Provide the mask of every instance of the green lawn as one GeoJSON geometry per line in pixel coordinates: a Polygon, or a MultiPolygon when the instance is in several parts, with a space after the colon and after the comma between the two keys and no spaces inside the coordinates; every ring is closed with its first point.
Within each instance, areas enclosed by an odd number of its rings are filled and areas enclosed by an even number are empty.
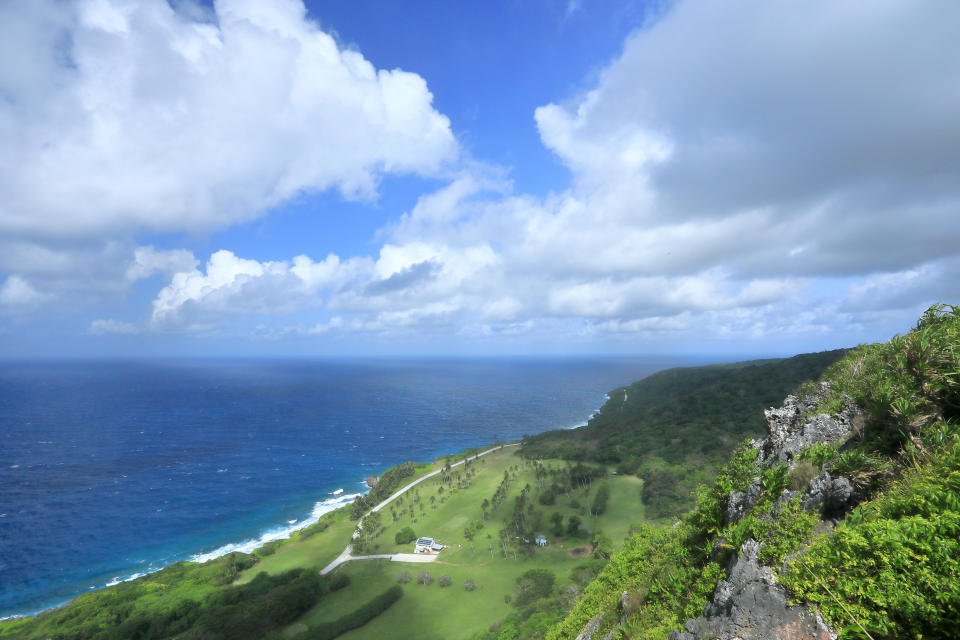
{"type": "Polygon", "coordinates": [[[251,581],[257,573],[264,571],[270,574],[277,574],[293,568],[310,567],[321,569],[338,556],[349,542],[356,524],[348,519],[345,508],[331,514],[330,525],[325,531],[313,535],[305,539],[292,538],[279,547],[275,553],[260,560],[257,565],[242,573],[235,584],[241,584],[251,581]]]}
{"type": "MultiPolygon", "coordinates": [[[[330,524],[326,530],[308,537],[302,537],[303,532],[296,532],[291,539],[283,542],[276,552],[261,559],[256,566],[241,574],[236,583],[241,584],[248,582],[258,573],[262,571],[272,574],[276,574],[293,568],[310,567],[321,569],[338,556],[350,541],[357,523],[348,518],[348,508],[344,507],[322,516],[321,521],[330,524]]],[[[404,486],[409,483],[438,468],[436,464],[416,463],[416,473],[404,482],[404,486]]]]}
{"type": "MultiPolygon", "coordinates": [[[[400,637],[454,640],[467,638],[514,610],[503,597],[514,593],[516,579],[530,568],[550,568],[557,576],[558,584],[569,583],[569,573],[588,558],[571,556],[570,549],[589,545],[592,531],[603,530],[619,549],[632,523],[644,521],[639,497],[642,481],[632,476],[610,476],[594,482],[592,488],[558,496],[554,506],[535,505],[550,543],[531,557],[511,553],[504,559],[496,535],[512,511],[515,498],[528,482],[533,488],[537,482],[531,464],[524,465],[515,448],[507,448],[470,463],[476,473],[467,488],[453,489],[438,476],[422,482],[393,507],[398,516],[395,522],[388,507],[382,511],[385,530],[369,553],[413,552],[413,543],[395,545],[394,534],[405,526],[412,526],[418,535],[431,536],[450,546],[432,564],[400,563],[383,560],[350,562],[338,569],[351,577],[351,585],[329,596],[284,632],[290,637],[312,624],[333,620],[374,597],[393,584],[399,571],[408,571],[415,579],[404,587],[404,598],[365,626],[341,636],[345,640],[381,640],[400,637]],[[507,468],[515,468],[517,476],[500,508],[492,512],[473,542],[465,539],[464,526],[482,517],[481,502],[494,494],[507,468]],[[549,515],[556,510],[564,516],[579,515],[583,521],[584,532],[580,536],[555,538],[549,531],[549,515]],[[595,494],[603,482],[611,489],[606,514],[595,518],[587,512],[595,494]],[[429,571],[435,580],[430,586],[417,585],[416,576],[420,571],[429,571]],[[441,575],[450,575],[453,585],[442,589],[436,580],[441,575]],[[477,589],[467,593],[462,586],[467,579],[475,581],[477,589]],[[416,507],[411,517],[409,508],[417,494],[424,509],[416,507]]],[[[548,464],[559,467],[564,463],[551,460],[548,464]]],[[[463,472],[463,467],[454,467],[452,473],[463,472]]]]}

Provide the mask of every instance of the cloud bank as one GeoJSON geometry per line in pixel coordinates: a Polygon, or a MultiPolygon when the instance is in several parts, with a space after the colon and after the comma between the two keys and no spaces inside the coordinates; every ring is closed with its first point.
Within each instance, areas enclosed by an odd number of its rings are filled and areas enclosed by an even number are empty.
{"type": "MultiPolygon", "coordinates": [[[[451,180],[381,231],[377,255],[249,259],[224,247],[199,269],[191,252],[156,254],[142,248],[126,269],[127,278],[172,272],[154,300],[148,326],[161,331],[208,330],[244,317],[272,318],[295,333],[319,335],[371,331],[480,336],[525,333],[658,340],[704,335],[729,340],[901,328],[927,303],[960,300],[960,95],[960,5],[938,2],[812,3],[682,2],[634,33],[586,93],[536,108],[531,125],[571,173],[570,185],[544,198],[515,191],[502,170],[463,159],[446,118],[434,110],[424,80],[409,72],[376,70],[357,52],[342,49],[305,16],[301,3],[219,2],[209,21],[199,21],[160,2],[82,3],[69,21],[41,14],[29,23],[36,32],[73,34],[68,51],[51,36],[35,53],[32,73],[6,71],[1,82],[30,99],[1,103],[0,126],[18,142],[3,154],[1,228],[33,237],[101,233],[103,228],[205,229],[248,219],[301,191],[335,188],[348,198],[368,197],[385,171],[449,176],[451,180]],[[45,175],[64,175],[53,188],[39,188],[45,175]]],[[[9,277],[9,299],[30,298],[29,283],[9,277]]]]}

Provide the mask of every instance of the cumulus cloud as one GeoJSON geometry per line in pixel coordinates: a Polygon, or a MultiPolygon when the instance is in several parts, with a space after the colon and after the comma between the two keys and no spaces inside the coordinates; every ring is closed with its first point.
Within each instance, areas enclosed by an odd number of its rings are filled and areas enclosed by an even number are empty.
{"type": "Polygon", "coordinates": [[[344,48],[308,18],[301,0],[219,0],[207,20],[199,19],[194,5],[156,0],[88,0],[72,3],[38,2],[0,4],[0,94],[0,136],[5,142],[0,154],[0,232],[38,237],[90,236],[145,229],[168,231],[217,229],[262,214],[266,209],[298,193],[336,188],[349,198],[372,197],[382,172],[435,175],[459,153],[447,118],[432,108],[432,96],[421,76],[400,70],[376,70],[359,52],[344,48]]]}
{"type": "MultiPolygon", "coordinates": [[[[11,151],[0,151],[0,230],[27,230],[8,272],[35,276],[15,264],[55,265],[61,257],[49,237],[106,228],[203,230],[247,219],[298,192],[334,188],[348,198],[369,196],[385,171],[448,177],[448,181],[382,229],[373,255],[250,259],[225,247],[199,266],[191,251],[113,244],[110,255],[123,256],[125,285],[157,273],[170,279],[154,299],[150,327],[166,331],[223,325],[243,316],[288,316],[297,325],[269,331],[308,334],[411,331],[487,337],[545,332],[559,339],[597,335],[656,340],[705,334],[724,340],[904,326],[924,304],[959,295],[960,186],[960,71],[959,4],[883,0],[873,3],[679,2],[631,35],[587,92],[537,108],[532,120],[545,144],[571,171],[570,185],[542,198],[516,192],[505,171],[465,160],[421,77],[400,71],[379,71],[307,20],[301,2],[221,1],[205,19],[158,1],[78,3],[73,12],[35,10],[24,29],[70,47],[36,47],[26,70],[3,70],[0,86],[25,100],[0,103],[0,129],[11,141],[11,151]],[[64,178],[42,193],[38,176],[55,173],[64,178]],[[27,114],[27,101],[43,107],[27,114]]],[[[13,16],[28,9],[12,5],[1,10],[13,16]]]]}
{"type": "Polygon", "coordinates": [[[960,56],[960,45],[950,25],[960,18],[960,8],[933,2],[907,3],[884,1],[866,7],[825,2],[802,6],[786,3],[679,3],[658,22],[628,37],[622,55],[603,72],[596,87],[571,104],[539,107],[535,117],[544,142],[574,171],[578,196],[591,205],[600,205],[609,224],[642,226],[668,242],[686,223],[725,251],[719,259],[740,274],[835,275],[899,269],[915,262],[954,254],[960,209],[960,127],[954,114],[960,110],[960,69],[946,61],[960,56]],[[807,249],[790,261],[784,256],[799,243],[807,249]]]}
{"type": "Polygon", "coordinates": [[[277,314],[290,313],[320,303],[314,296],[322,287],[335,285],[349,278],[363,260],[342,264],[334,254],[318,263],[305,256],[298,256],[293,261],[263,262],[241,258],[227,250],[219,250],[212,255],[206,265],[205,272],[195,269],[174,274],[170,283],[160,291],[153,303],[152,322],[156,328],[171,328],[196,324],[204,325],[217,316],[260,313],[277,314]]]}

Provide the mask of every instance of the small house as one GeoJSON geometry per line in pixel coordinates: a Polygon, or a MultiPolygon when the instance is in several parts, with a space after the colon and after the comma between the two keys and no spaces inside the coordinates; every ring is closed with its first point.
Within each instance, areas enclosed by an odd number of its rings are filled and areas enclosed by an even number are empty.
{"type": "Polygon", "coordinates": [[[541,547],[545,547],[547,543],[547,538],[543,535],[538,535],[535,540],[537,546],[541,547]]]}
{"type": "Polygon", "coordinates": [[[445,546],[435,541],[435,539],[426,537],[421,537],[416,541],[414,553],[424,553],[428,554],[433,553],[437,553],[443,550],[445,546]]]}

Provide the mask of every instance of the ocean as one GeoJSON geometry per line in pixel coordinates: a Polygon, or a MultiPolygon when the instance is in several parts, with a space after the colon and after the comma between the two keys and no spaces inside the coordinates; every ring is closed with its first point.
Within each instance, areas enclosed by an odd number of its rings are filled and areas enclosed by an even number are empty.
{"type": "Polygon", "coordinates": [[[259,360],[170,360],[0,362],[0,617],[31,613],[63,603],[82,592],[152,571],[181,560],[206,560],[236,549],[248,551],[266,541],[285,536],[365,491],[364,477],[407,460],[430,460],[441,455],[548,430],[580,426],[603,404],[606,392],[680,361],[663,359],[259,360]]]}

